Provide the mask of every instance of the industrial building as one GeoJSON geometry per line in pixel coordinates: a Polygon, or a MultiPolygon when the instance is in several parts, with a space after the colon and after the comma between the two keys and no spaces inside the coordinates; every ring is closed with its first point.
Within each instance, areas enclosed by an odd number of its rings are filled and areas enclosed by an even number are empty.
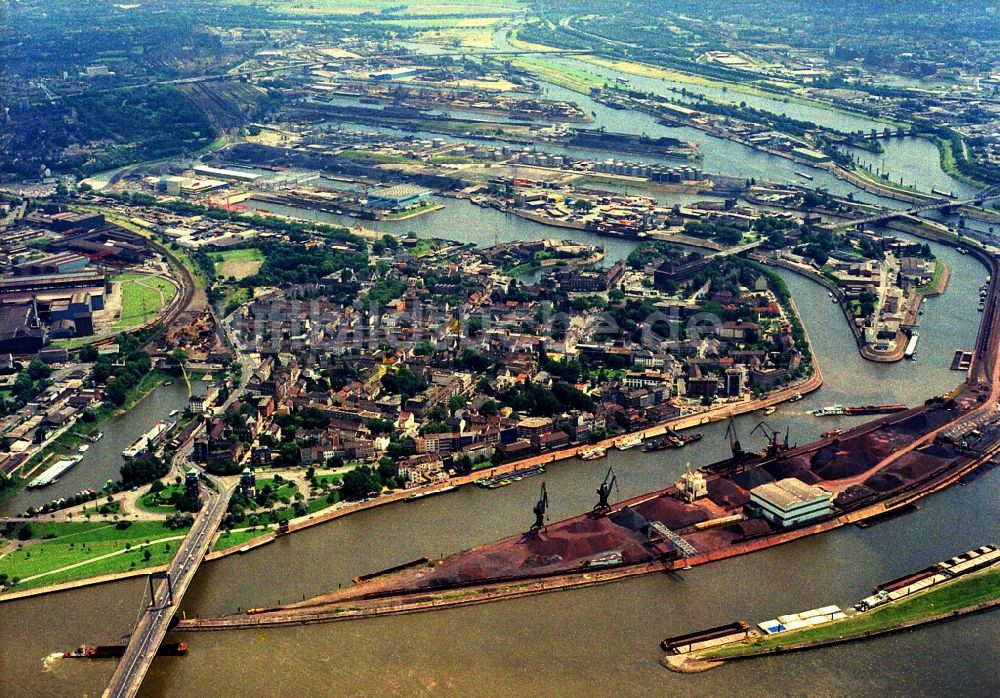
{"type": "Polygon", "coordinates": [[[781,527],[790,527],[827,516],[831,511],[832,495],[821,487],[807,484],[796,478],[787,478],[781,480],[760,485],[750,490],[750,500],[747,506],[753,515],[761,517],[781,527]]]}
{"type": "Polygon", "coordinates": [[[87,267],[90,263],[90,259],[86,256],[69,252],[60,252],[14,266],[14,276],[31,276],[53,274],[60,274],[79,271],[87,267]]]}
{"type": "Polygon", "coordinates": [[[367,208],[372,211],[386,211],[399,210],[414,207],[423,203],[431,193],[429,190],[417,186],[406,184],[400,184],[387,187],[376,187],[369,192],[367,208]]]}
{"type": "Polygon", "coordinates": [[[36,305],[30,301],[19,303],[0,303],[0,352],[7,354],[33,354],[42,348],[45,338],[45,333],[38,318],[36,305]]]}

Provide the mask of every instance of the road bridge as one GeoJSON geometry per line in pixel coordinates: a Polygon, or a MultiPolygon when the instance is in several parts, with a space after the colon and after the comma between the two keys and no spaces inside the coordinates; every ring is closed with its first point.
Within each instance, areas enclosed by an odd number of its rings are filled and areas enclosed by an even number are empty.
{"type": "Polygon", "coordinates": [[[212,481],[220,491],[207,490],[206,503],[188,534],[183,540],[166,574],[169,578],[164,580],[152,591],[150,604],[143,612],[136,625],[124,654],[118,663],[103,696],[107,698],[121,698],[135,696],[167,632],[176,609],[194,577],[202,560],[211,548],[212,542],[226,512],[228,503],[236,483],[225,485],[212,481]]]}
{"type": "Polygon", "coordinates": [[[830,226],[834,230],[842,230],[853,227],[862,227],[866,225],[875,225],[887,222],[898,218],[910,216],[918,216],[923,213],[933,210],[940,210],[971,205],[977,205],[1000,198],[1000,186],[995,186],[984,190],[973,197],[959,200],[953,199],[938,199],[917,205],[905,210],[891,211],[886,211],[830,226]]]}

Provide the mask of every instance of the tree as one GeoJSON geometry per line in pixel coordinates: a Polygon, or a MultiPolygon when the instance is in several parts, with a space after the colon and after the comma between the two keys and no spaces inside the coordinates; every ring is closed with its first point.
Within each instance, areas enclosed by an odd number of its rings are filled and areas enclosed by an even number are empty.
{"type": "Polygon", "coordinates": [[[189,359],[189,353],[180,347],[176,347],[171,353],[171,358],[177,365],[182,367],[186,365],[189,359]]]}
{"type": "Polygon", "coordinates": [[[351,500],[359,500],[381,491],[383,484],[377,472],[367,465],[361,465],[344,474],[341,494],[344,499],[351,500]]]}
{"type": "Polygon", "coordinates": [[[80,349],[79,356],[81,362],[91,362],[96,361],[99,355],[98,350],[92,345],[86,345],[80,349]]]}
{"type": "Polygon", "coordinates": [[[36,357],[29,365],[27,371],[30,378],[34,381],[38,381],[46,379],[51,375],[52,369],[46,364],[36,357]]]}
{"type": "Polygon", "coordinates": [[[468,402],[467,398],[461,394],[456,394],[451,396],[448,405],[450,413],[453,415],[458,411],[463,409],[467,406],[468,402]]]}

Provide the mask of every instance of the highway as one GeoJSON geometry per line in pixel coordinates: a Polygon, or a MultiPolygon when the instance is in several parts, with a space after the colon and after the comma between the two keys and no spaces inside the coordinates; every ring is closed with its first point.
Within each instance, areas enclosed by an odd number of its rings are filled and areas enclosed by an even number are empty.
{"type": "Polygon", "coordinates": [[[194,577],[201,562],[211,546],[214,536],[226,512],[228,502],[237,483],[233,482],[223,488],[221,494],[206,490],[206,503],[188,534],[183,540],[168,572],[172,586],[173,604],[170,603],[170,591],[166,582],[162,581],[155,590],[151,603],[138,622],[132,634],[124,655],[119,661],[103,695],[110,698],[117,698],[136,695],[143,679],[153,660],[179,604],[194,577]]]}

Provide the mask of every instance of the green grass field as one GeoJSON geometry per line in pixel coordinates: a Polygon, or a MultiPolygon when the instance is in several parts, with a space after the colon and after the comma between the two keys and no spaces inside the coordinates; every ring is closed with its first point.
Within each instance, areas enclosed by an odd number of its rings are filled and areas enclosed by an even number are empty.
{"type": "Polygon", "coordinates": [[[44,575],[18,584],[16,589],[26,589],[95,576],[166,564],[172,558],[179,542],[163,540],[184,535],[186,530],[170,530],[158,522],[134,522],[127,528],[119,531],[113,523],[101,522],[71,523],[33,522],[31,542],[0,559],[0,574],[5,574],[10,579],[44,575]],[[90,560],[94,561],[75,568],[56,572],[52,571],[90,560]],[[142,549],[149,540],[150,559],[146,560],[142,549]],[[94,559],[117,551],[122,553],[100,561],[94,559]]]}
{"type": "Polygon", "coordinates": [[[176,508],[171,504],[159,503],[162,501],[170,501],[172,497],[184,495],[185,487],[183,484],[172,484],[166,486],[160,493],[156,494],[149,492],[141,496],[137,502],[138,507],[146,511],[154,513],[169,514],[176,512],[176,508]]]}
{"type": "Polygon", "coordinates": [[[238,280],[257,272],[264,261],[264,254],[258,248],[242,248],[210,253],[210,257],[214,262],[216,274],[224,278],[232,277],[238,280]]]}
{"type": "Polygon", "coordinates": [[[222,533],[216,542],[213,551],[217,551],[226,550],[232,548],[241,547],[248,541],[266,534],[269,530],[262,528],[257,528],[253,530],[236,530],[226,533],[222,533]]]}
{"type": "Polygon", "coordinates": [[[173,297],[176,292],[176,287],[165,279],[149,275],[127,273],[114,276],[111,280],[122,284],[122,308],[121,317],[113,325],[114,331],[122,331],[151,321],[173,297]]]}

